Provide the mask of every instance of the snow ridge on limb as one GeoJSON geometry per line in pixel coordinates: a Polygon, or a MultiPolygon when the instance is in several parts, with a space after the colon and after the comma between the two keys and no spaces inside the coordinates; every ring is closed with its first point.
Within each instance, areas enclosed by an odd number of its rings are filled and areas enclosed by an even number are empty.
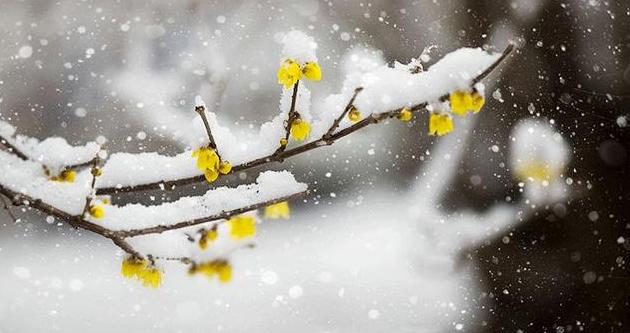
{"type": "Polygon", "coordinates": [[[24,160],[28,159],[39,162],[47,168],[51,174],[57,174],[66,169],[75,169],[89,165],[100,149],[100,145],[95,142],[89,142],[82,146],[71,146],[65,139],[58,137],[51,137],[41,141],[35,138],[15,134],[16,130],[14,126],[4,121],[0,120],[0,145],[4,146],[7,150],[24,160]]]}

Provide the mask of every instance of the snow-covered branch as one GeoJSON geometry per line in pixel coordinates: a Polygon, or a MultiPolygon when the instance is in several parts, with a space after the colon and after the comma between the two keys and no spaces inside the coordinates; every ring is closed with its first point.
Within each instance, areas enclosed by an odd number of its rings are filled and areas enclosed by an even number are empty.
{"type": "Polygon", "coordinates": [[[129,255],[122,265],[122,275],[138,278],[148,285],[157,286],[161,280],[161,273],[154,261],[158,259],[174,259],[191,265],[190,272],[216,276],[223,281],[228,280],[232,270],[226,257],[236,249],[250,245],[256,229],[256,209],[265,208],[268,217],[289,216],[288,202],[305,194],[308,186],[296,181],[291,173],[266,171],[258,176],[256,183],[232,188],[210,186],[218,177],[278,162],[333,143],[372,124],[393,118],[408,121],[425,110],[429,111],[429,135],[445,135],[453,130],[452,115],[466,116],[469,111],[478,112],[484,103],[483,87],[480,83],[510,55],[514,48],[511,44],[501,54],[490,54],[480,49],[461,49],[450,54],[423,72],[414,64],[379,67],[369,72],[348,74],[340,94],[332,95],[319,104],[311,101],[307,82],[320,80],[322,75],[315,53],[316,45],[313,39],[300,32],[292,31],[285,35],[282,61],[278,73],[278,82],[284,86],[278,115],[271,121],[262,125],[258,134],[247,138],[234,134],[230,128],[218,124],[216,116],[199,97],[194,108],[202,121],[196,121],[190,150],[175,156],[163,156],[156,153],[131,154],[118,153],[108,156],[96,142],[72,147],[62,138],[50,138],[42,141],[15,134],[15,127],[0,121],[0,142],[8,149],[0,152],[0,192],[15,205],[28,206],[72,225],[106,237],[129,255]],[[210,189],[204,194],[153,205],[131,204],[120,206],[111,204],[108,194],[159,189],[170,190],[192,183],[205,183],[210,189]]]}

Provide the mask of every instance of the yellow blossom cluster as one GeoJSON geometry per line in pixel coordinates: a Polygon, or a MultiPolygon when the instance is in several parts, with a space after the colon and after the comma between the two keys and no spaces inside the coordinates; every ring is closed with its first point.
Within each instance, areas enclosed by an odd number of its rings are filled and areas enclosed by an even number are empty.
{"type": "Polygon", "coordinates": [[[74,182],[74,181],[76,177],[76,171],[72,169],[66,169],[68,170],[64,170],[57,176],[50,177],[52,181],[63,182],[74,182]]]}
{"type": "Polygon", "coordinates": [[[215,149],[207,147],[196,148],[192,153],[192,156],[197,158],[196,164],[199,169],[204,172],[205,179],[209,182],[213,182],[218,178],[219,174],[228,174],[232,168],[231,164],[227,161],[220,159],[215,149]]]}
{"type": "MultiPolygon", "coordinates": [[[[485,102],[484,98],[477,90],[469,91],[462,91],[458,90],[453,92],[449,95],[449,101],[451,112],[463,117],[470,111],[476,113],[480,111],[485,102]]],[[[444,112],[432,112],[429,121],[429,135],[436,135],[441,136],[450,133],[454,128],[453,120],[451,116],[444,112]]]]}
{"type": "Polygon", "coordinates": [[[288,219],[290,216],[290,209],[289,205],[287,201],[282,201],[265,207],[264,213],[264,217],[268,219],[280,219],[278,218],[288,219]]]}
{"type": "Polygon", "coordinates": [[[124,277],[129,278],[136,278],[142,282],[144,287],[150,287],[157,288],[161,284],[162,278],[162,273],[159,269],[154,266],[149,264],[148,260],[130,257],[123,260],[121,267],[121,273],[124,277]]]}
{"type": "Polygon", "coordinates": [[[292,59],[286,59],[281,65],[277,73],[278,83],[283,84],[286,89],[291,87],[304,76],[305,77],[310,80],[318,81],[321,80],[321,68],[317,62],[307,62],[303,65],[292,59]]]}
{"type": "Polygon", "coordinates": [[[254,217],[250,215],[238,215],[230,218],[227,222],[230,229],[230,234],[233,238],[238,240],[240,239],[249,237],[254,235],[256,231],[256,221],[254,217]]]}
{"type": "Polygon", "coordinates": [[[216,275],[220,281],[224,283],[230,281],[232,276],[232,268],[229,262],[221,259],[217,259],[209,262],[193,265],[189,270],[189,274],[201,274],[206,275],[209,279],[216,275]]]}
{"type": "Polygon", "coordinates": [[[450,94],[449,99],[451,110],[454,113],[458,115],[463,116],[469,111],[475,113],[479,112],[485,103],[484,97],[477,91],[473,90],[472,92],[468,91],[455,91],[450,94]]]}

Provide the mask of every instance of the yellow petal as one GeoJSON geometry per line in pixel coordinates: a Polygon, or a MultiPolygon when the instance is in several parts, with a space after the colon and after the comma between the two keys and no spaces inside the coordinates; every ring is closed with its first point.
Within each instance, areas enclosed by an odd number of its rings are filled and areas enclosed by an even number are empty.
{"type": "Polygon", "coordinates": [[[221,265],[218,265],[217,271],[219,280],[224,283],[230,281],[232,276],[232,269],[231,265],[227,262],[224,261],[221,265]]]}
{"type": "Polygon", "coordinates": [[[267,206],[264,211],[264,217],[270,219],[276,219],[280,218],[287,219],[290,217],[290,208],[288,202],[284,201],[278,203],[267,206]]]}
{"type": "Polygon", "coordinates": [[[471,94],[472,98],[471,110],[475,113],[479,112],[485,103],[485,97],[478,93],[480,92],[475,91],[471,94]]]}
{"type": "Polygon", "coordinates": [[[361,113],[356,107],[352,106],[348,114],[348,118],[353,122],[358,122],[360,119],[361,121],[361,113]]]}
{"type": "Polygon", "coordinates": [[[218,177],[219,175],[219,171],[215,169],[206,169],[204,172],[205,179],[210,183],[215,181],[218,177]]]}
{"type": "Polygon", "coordinates": [[[218,156],[215,150],[207,147],[202,147],[204,148],[200,148],[196,155],[197,159],[196,165],[200,170],[204,171],[207,169],[218,169],[220,161],[218,156]]]}
{"type": "Polygon", "coordinates": [[[102,218],[105,216],[105,212],[104,208],[100,205],[91,205],[89,208],[89,214],[95,218],[98,219],[102,218]]]}
{"type": "Polygon", "coordinates": [[[466,115],[467,112],[473,103],[471,94],[469,92],[461,91],[455,91],[450,94],[449,102],[450,100],[451,111],[456,114],[462,116],[466,115]]]}
{"type": "Polygon", "coordinates": [[[318,63],[316,62],[306,62],[302,70],[302,72],[307,79],[317,81],[321,80],[321,69],[318,63]]]}
{"type": "Polygon", "coordinates": [[[450,115],[442,113],[432,112],[429,121],[429,135],[435,135],[442,136],[451,132],[454,128],[453,121],[450,115]]]}
{"type": "Polygon", "coordinates": [[[62,180],[66,182],[74,182],[76,175],[76,171],[69,169],[70,170],[66,170],[62,171],[61,175],[60,175],[62,180]]]}
{"type": "Polygon", "coordinates": [[[235,239],[240,239],[252,236],[256,233],[256,222],[253,216],[247,215],[238,215],[233,217],[228,220],[228,224],[230,228],[230,235],[235,239]]]}
{"type": "Polygon", "coordinates": [[[310,133],[310,124],[306,121],[300,118],[296,119],[292,122],[290,133],[291,131],[291,136],[294,140],[301,141],[305,140],[309,135],[310,133]]]}
{"type": "Polygon", "coordinates": [[[139,259],[131,257],[124,259],[121,265],[121,274],[127,278],[131,278],[138,275],[140,271],[144,269],[147,264],[146,260],[139,259]]]}
{"type": "Polygon", "coordinates": [[[407,122],[413,119],[413,112],[408,108],[403,108],[398,115],[398,119],[404,122],[407,122]]]}
{"type": "Polygon", "coordinates": [[[221,161],[219,167],[219,172],[224,175],[230,173],[232,169],[232,166],[230,162],[228,161],[221,161]]]}
{"type": "Polygon", "coordinates": [[[280,67],[277,73],[278,83],[283,84],[287,89],[291,87],[301,78],[302,72],[298,63],[290,59],[283,62],[280,67]]]}
{"type": "Polygon", "coordinates": [[[140,271],[138,278],[142,281],[143,286],[147,287],[158,288],[162,281],[162,272],[155,267],[148,267],[140,271]]]}

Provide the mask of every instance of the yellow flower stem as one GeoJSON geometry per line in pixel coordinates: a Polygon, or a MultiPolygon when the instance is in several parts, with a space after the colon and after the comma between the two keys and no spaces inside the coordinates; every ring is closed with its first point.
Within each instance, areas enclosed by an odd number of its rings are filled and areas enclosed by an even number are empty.
{"type": "MultiPolygon", "coordinates": [[[[285,129],[285,134],[284,138],[288,143],[289,135],[290,137],[291,126],[293,122],[297,117],[295,110],[300,80],[297,80],[293,86],[293,88],[291,104],[285,129]]],[[[279,148],[276,150],[274,154],[278,154],[283,152],[286,149],[287,145],[280,144],[279,148]]]]}
{"type": "Polygon", "coordinates": [[[220,160],[222,160],[222,159],[217,148],[217,146],[213,136],[211,132],[211,129],[205,113],[205,107],[201,105],[195,107],[195,110],[199,115],[201,117],[205,127],[209,140],[209,147],[215,150],[216,153],[220,160]]]}

